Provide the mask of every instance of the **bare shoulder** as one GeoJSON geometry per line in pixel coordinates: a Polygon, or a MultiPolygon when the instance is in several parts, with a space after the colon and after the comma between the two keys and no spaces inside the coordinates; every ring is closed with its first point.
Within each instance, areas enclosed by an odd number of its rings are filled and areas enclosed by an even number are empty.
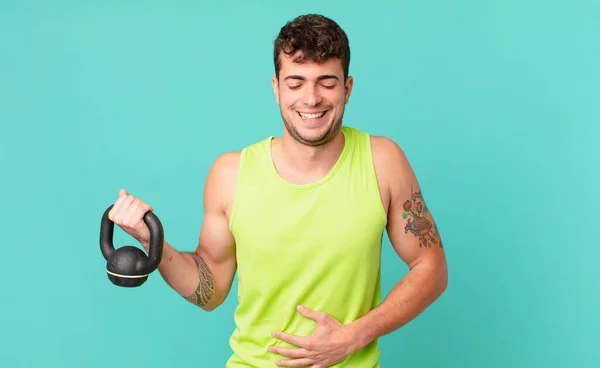
{"type": "Polygon", "coordinates": [[[416,181],[415,175],[407,158],[401,147],[391,138],[384,136],[371,136],[370,139],[374,165],[382,199],[387,212],[390,203],[396,196],[395,194],[415,185],[416,181]]]}
{"type": "Polygon", "coordinates": [[[233,151],[220,154],[215,160],[212,165],[211,172],[220,175],[227,175],[236,174],[239,168],[241,153],[240,151],[233,151]]]}
{"type": "Polygon", "coordinates": [[[389,171],[391,173],[398,173],[398,169],[406,169],[410,166],[407,158],[403,150],[395,141],[388,137],[384,136],[371,136],[370,138],[374,161],[376,166],[379,166],[381,170],[389,171]]]}
{"type": "Polygon", "coordinates": [[[206,180],[205,191],[205,207],[211,207],[216,206],[227,215],[234,200],[240,163],[241,152],[237,151],[222,153],[215,159],[210,169],[206,180]]]}

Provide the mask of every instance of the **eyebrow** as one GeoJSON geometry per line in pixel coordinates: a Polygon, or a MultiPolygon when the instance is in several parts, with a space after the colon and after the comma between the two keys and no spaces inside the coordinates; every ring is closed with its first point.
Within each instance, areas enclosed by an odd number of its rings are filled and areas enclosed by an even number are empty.
{"type": "MultiPolygon", "coordinates": [[[[321,76],[317,77],[317,80],[334,79],[339,80],[339,78],[337,76],[333,75],[319,75],[321,76]]],[[[292,79],[299,80],[306,80],[306,78],[300,75],[292,75],[285,77],[284,80],[292,79]]]]}

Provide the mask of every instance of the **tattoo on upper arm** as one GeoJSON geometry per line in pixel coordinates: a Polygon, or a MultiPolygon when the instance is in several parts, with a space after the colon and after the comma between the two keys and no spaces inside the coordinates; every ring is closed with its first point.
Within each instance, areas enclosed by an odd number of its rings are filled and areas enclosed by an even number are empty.
{"type": "Polygon", "coordinates": [[[430,247],[434,244],[438,244],[440,248],[443,248],[442,240],[438,231],[436,224],[431,222],[426,216],[429,211],[428,210],[422,195],[421,191],[413,192],[412,193],[410,198],[405,201],[403,205],[403,219],[408,219],[404,229],[407,234],[409,231],[414,235],[419,238],[419,247],[430,247]]]}
{"type": "Polygon", "coordinates": [[[194,293],[184,298],[188,301],[202,307],[208,303],[214,294],[215,290],[213,276],[208,266],[202,258],[197,253],[188,253],[193,260],[196,266],[199,277],[199,281],[198,286],[194,293]]]}

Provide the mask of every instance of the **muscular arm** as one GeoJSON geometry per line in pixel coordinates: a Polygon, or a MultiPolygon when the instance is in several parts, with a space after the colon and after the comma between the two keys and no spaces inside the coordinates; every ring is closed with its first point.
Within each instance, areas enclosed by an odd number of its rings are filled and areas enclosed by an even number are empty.
{"type": "Polygon", "coordinates": [[[440,296],[447,286],[447,266],[441,238],[431,213],[426,206],[416,177],[407,159],[399,147],[392,141],[384,137],[372,137],[375,166],[379,182],[383,192],[382,197],[387,199],[388,211],[388,221],[387,230],[391,243],[399,257],[408,265],[409,271],[394,287],[380,305],[350,325],[356,339],[356,349],[362,348],[370,342],[403,326],[416,317],[440,296]]]}
{"type": "Polygon", "coordinates": [[[178,252],[165,241],[163,251],[163,257],[158,269],[165,281],[185,299],[207,311],[213,310],[223,302],[229,293],[236,270],[235,245],[233,236],[230,232],[227,211],[234,195],[237,178],[237,169],[239,165],[239,153],[228,153],[219,157],[212,166],[207,178],[204,191],[204,218],[200,232],[199,243],[194,252],[178,252]]]}

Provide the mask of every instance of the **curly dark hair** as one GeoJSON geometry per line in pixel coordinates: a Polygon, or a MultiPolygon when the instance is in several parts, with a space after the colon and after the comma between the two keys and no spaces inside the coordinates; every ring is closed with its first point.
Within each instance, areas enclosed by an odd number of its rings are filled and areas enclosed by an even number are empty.
{"type": "Polygon", "coordinates": [[[341,60],[344,73],[344,79],[348,78],[350,59],[350,51],[348,37],[342,28],[334,21],[324,16],[316,14],[307,14],[300,16],[285,24],[281,29],[279,34],[274,43],[274,56],[275,72],[278,79],[281,65],[280,56],[282,52],[288,55],[293,55],[296,51],[301,50],[302,54],[295,58],[293,62],[300,63],[311,61],[317,63],[322,63],[331,58],[338,58],[341,60]]]}

